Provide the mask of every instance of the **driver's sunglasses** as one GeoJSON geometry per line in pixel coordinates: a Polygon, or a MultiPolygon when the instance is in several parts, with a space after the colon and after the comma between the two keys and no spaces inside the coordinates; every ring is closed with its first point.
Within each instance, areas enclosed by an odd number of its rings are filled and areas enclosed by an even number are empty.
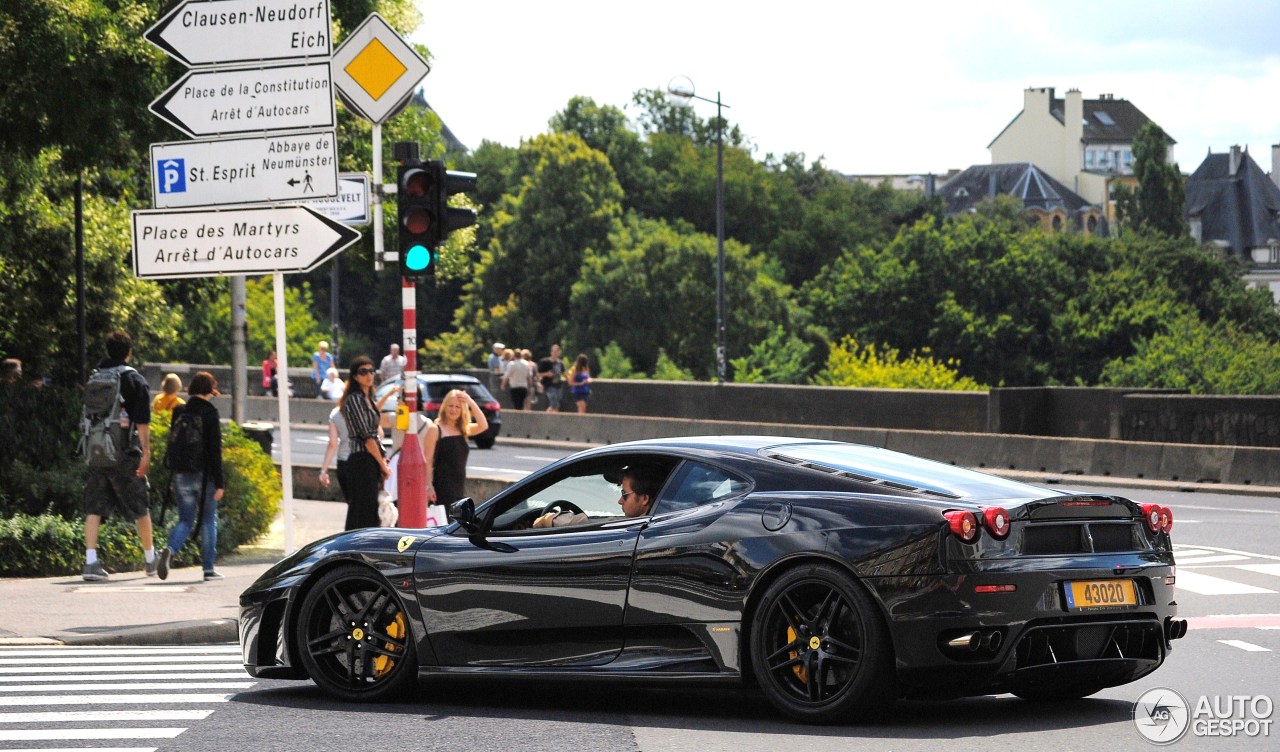
{"type": "Polygon", "coordinates": [[[633,491],[631,492],[625,492],[621,493],[620,498],[623,501],[627,501],[628,497],[637,493],[637,492],[633,491]]]}

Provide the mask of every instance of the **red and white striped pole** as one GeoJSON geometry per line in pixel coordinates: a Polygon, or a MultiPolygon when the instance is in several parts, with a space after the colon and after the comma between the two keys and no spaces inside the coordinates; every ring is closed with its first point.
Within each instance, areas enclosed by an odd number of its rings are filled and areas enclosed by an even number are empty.
{"type": "Polygon", "coordinates": [[[403,349],[406,361],[401,394],[409,412],[409,424],[401,445],[397,470],[397,481],[399,512],[399,527],[421,528],[426,526],[425,460],[418,439],[419,415],[418,411],[417,368],[416,287],[414,281],[402,277],[403,335],[403,349]]]}

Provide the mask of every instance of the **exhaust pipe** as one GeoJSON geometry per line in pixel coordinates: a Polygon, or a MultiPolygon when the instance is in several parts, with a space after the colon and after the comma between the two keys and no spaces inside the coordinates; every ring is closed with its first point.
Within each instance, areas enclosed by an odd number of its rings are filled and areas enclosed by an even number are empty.
{"type": "Polygon", "coordinates": [[[977,632],[973,632],[953,638],[947,642],[947,647],[954,650],[961,651],[976,652],[982,644],[982,636],[977,632]]]}
{"type": "Polygon", "coordinates": [[[1170,618],[1166,620],[1165,627],[1165,631],[1167,640],[1179,639],[1185,636],[1188,626],[1186,620],[1179,620],[1170,618]]]}
{"type": "Polygon", "coordinates": [[[997,630],[993,630],[982,636],[981,643],[982,649],[993,654],[998,651],[1002,643],[1003,639],[1002,633],[997,630]]]}

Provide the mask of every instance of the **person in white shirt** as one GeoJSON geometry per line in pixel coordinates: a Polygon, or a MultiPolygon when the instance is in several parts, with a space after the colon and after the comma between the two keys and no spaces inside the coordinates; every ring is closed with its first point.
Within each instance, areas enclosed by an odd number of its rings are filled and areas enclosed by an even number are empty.
{"type": "Polygon", "coordinates": [[[508,363],[507,368],[504,373],[501,384],[501,389],[508,389],[515,410],[522,410],[529,393],[529,387],[534,373],[530,362],[525,360],[521,357],[513,357],[508,363]]]}
{"type": "Polygon", "coordinates": [[[342,396],[345,386],[344,382],[338,377],[338,372],[336,368],[328,368],[325,379],[321,382],[320,389],[320,394],[326,399],[333,401],[337,401],[342,396]]]}
{"type": "Polygon", "coordinates": [[[384,383],[390,380],[401,376],[407,364],[407,357],[400,354],[400,346],[397,344],[390,344],[390,353],[381,360],[379,369],[381,382],[384,383]]]}

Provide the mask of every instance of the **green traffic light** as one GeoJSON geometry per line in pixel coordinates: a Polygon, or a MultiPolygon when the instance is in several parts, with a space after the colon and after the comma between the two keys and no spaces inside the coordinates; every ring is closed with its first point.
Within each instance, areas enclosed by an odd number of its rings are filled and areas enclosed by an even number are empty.
{"type": "Polygon", "coordinates": [[[407,250],[405,258],[405,266],[408,270],[417,272],[426,270],[431,264],[432,259],[431,252],[428,248],[421,244],[415,244],[407,250]]]}

